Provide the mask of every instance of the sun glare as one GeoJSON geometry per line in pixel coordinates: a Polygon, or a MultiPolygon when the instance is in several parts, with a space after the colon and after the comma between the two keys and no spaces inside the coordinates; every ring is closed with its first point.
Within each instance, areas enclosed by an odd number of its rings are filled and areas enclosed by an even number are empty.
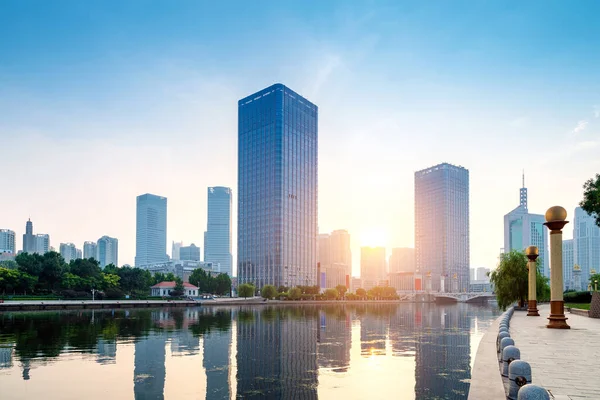
{"type": "Polygon", "coordinates": [[[386,245],[386,236],[385,232],[381,229],[369,229],[371,230],[364,231],[361,235],[361,246],[377,247],[386,245]]]}

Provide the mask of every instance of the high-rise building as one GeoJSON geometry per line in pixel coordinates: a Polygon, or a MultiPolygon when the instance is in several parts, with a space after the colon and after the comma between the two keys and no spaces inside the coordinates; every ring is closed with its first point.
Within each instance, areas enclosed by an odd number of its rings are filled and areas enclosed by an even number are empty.
{"type": "Polygon", "coordinates": [[[326,266],[331,264],[331,242],[329,234],[319,234],[317,238],[317,261],[321,266],[322,268],[326,266]]]}
{"type": "Polygon", "coordinates": [[[118,267],[118,239],[104,236],[97,240],[97,255],[96,259],[99,263],[100,267],[103,268],[107,265],[112,264],[118,267]]]}
{"type": "Polygon", "coordinates": [[[238,101],[238,278],[240,283],[251,282],[260,287],[269,284],[280,286],[315,285],[317,281],[317,243],[318,149],[318,110],[316,105],[281,84],[276,84],[238,101]]]}
{"type": "Polygon", "coordinates": [[[83,247],[83,258],[87,259],[91,258],[96,259],[98,255],[97,254],[97,245],[95,242],[89,241],[85,241],[83,247]]]}
{"type": "Polygon", "coordinates": [[[180,258],[180,249],[183,245],[183,242],[174,242],[173,240],[172,244],[172,248],[171,259],[174,260],[179,260],[180,258]]]}
{"type": "Polygon", "coordinates": [[[66,263],[68,263],[72,260],[78,259],[77,258],[77,251],[76,246],[72,243],[60,243],[59,250],[60,253],[66,263]]]}
{"type": "Polygon", "coordinates": [[[136,248],[135,265],[139,267],[168,261],[168,257],[166,253],[167,233],[167,198],[150,194],[145,194],[137,197],[136,234],[136,248]]]}
{"type": "Polygon", "coordinates": [[[564,290],[575,290],[575,286],[579,287],[582,285],[575,285],[573,272],[575,266],[574,249],[574,242],[573,238],[568,240],[563,240],[562,247],[563,251],[562,255],[563,261],[563,284],[564,290]]]}
{"type": "Polygon", "coordinates": [[[53,248],[50,247],[50,239],[48,234],[35,234],[37,235],[33,235],[34,241],[34,246],[33,253],[42,254],[44,254],[52,250],[53,252],[53,248]]]}
{"type": "Polygon", "coordinates": [[[591,270],[595,270],[597,274],[600,270],[600,228],[595,223],[595,218],[590,215],[578,206],[575,210],[573,226],[574,254],[575,264],[581,268],[581,279],[583,290],[587,288],[589,281],[591,270]]]}
{"type": "Polygon", "coordinates": [[[179,260],[186,261],[200,261],[200,248],[196,246],[193,242],[190,246],[184,246],[180,247],[179,251],[180,255],[179,260]]]}
{"type": "Polygon", "coordinates": [[[15,232],[11,230],[5,229],[0,229],[0,253],[9,253],[13,254],[16,253],[15,240],[15,232]]]}
{"type": "Polygon", "coordinates": [[[470,280],[472,281],[476,280],[476,270],[474,268],[470,268],[470,280]]]}
{"type": "Polygon", "coordinates": [[[520,205],[504,216],[504,248],[507,253],[513,250],[517,250],[522,251],[532,245],[538,247],[540,264],[542,268],[542,272],[546,277],[550,276],[549,264],[548,241],[548,233],[546,228],[544,227],[545,219],[544,215],[529,213],[527,202],[527,189],[524,184],[524,177],[523,184],[520,190],[520,205]]]}
{"type": "Polygon", "coordinates": [[[415,172],[415,229],[416,279],[415,286],[416,290],[424,289],[435,291],[468,291],[469,285],[470,252],[469,231],[469,171],[462,167],[444,163],[419,171],[415,172]],[[449,281],[453,283],[449,285],[445,283],[449,281]]]}
{"type": "Polygon", "coordinates": [[[36,240],[33,234],[33,223],[29,218],[26,224],[26,231],[23,237],[23,252],[28,253],[36,253],[36,240]]]}
{"type": "Polygon", "coordinates": [[[414,248],[392,248],[392,254],[389,260],[389,273],[406,272],[415,272],[415,252],[414,248]]]}
{"type": "Polygon", "coordinates": [[[487,274],[490,272],[490,268],[480,267],[476,269],[476,280],[481,281],[489,281],[489,278],[487,274]]]}
{"type": "Polygon", "coordinates": [[[226,273],[230,276],[232,275],[232,265],[231,242],[232,235],[231,228],[231,210],[232,196],[231,189],[226,187],[208,187],[208,207],[207,230],[204,237],[204,261],[212,263],[219,266],[219,272],[226,273]]]}
{"type": "Polygon", "coordinates": [[[365,289],[369,289],[378,285],[380,281],[385,280],[386,276],[386,262],[385,247],[361,247],[361,278],[365,289]]]}
{"type": "Polygon", "coordinates": [[[352,257],[350,243],[350,233],[346,230],[334,230],[330,236],[330,255],[332,264],[345,265],[346,269],[345,273],[348,277],[352,277],[352,257]]]}

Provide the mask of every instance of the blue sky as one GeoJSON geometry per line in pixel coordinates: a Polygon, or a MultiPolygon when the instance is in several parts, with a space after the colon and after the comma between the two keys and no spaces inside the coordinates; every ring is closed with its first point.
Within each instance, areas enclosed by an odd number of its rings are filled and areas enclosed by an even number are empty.
{"type": "Polygon", "coordinates": [[[595,1],[561,1],[297,2],[105,1],[3,1],[0,5],[0,137],[4,150],[0,163],[10,190],[4,192],[0,227],[23,233],[25,220],[30,214],[37,232],[50,233],[53,246],[69,241],[78,245],[106,234],[120,238],[120,263],[133,262],[135,238],[135,195],[150,192],[169,197],[169,239],[201,244],[206,222],[206,186],[229,185],[236,191],[236,100],[275,82],[282,82],[317,104],[320,112],[320,231],[348,228],[353,236],[354,271],[358,272],[360,243],[370,231],[384,232],[386,247],[413,246],[413,171],[444,161],[466,166],[471,172],[471,266],[493,266],[502,243],[502,216],[517,205],[521,170],[525,169],[532,211],[543,213],[547,207],[561,203],[571,214],[581,196],[581,184],[600,169],[600,44],[599,3],[595,1]]]}

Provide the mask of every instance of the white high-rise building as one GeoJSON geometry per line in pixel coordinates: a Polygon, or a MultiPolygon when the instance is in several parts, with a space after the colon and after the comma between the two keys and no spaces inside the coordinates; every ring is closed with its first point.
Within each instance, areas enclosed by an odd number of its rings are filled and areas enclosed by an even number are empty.
{"type": "Polygon", "coordinates": [[[112,264],[118,267],[118,239],[104,236],[97,240],[97,255],[96,259],[99,263],[100,267],[103,268],[107,265],[112,264]]]}
{"type": "Polygon", "coordinates": [[[180,260],[180,248],[184,246],[183,242],[174,242],[173,240],[172,244],[172,248],[171,259],[174,260],[180,260]]]}
{"type": "Polygon", "coordinates": [[[448,292],[461,292],[469,290],[470,276],[469,205],[469,171],[463,167],[443,163],[415,173],[415,252],[416,256],[415,289],[448,292]]]}
{"type": "Polygon", "coordinates": [[[83,247],[83,258],[88,259],[90,258],[97,259],[97,245],[95,242],[89,241],[85,241],[83,247]]]}
{"type": "Polygon", "coordinates": [[[146,266],[158,263],[163,263],[168,261],[168,257],[166,252],[167,240],[167,198],[150,194],[145,194],[137,197],[136,202],[137,211],[136,216],[136,246],[135,267],[146,266]]]}
{"type": "Polygon", "coordinates": [[[574,250],[574,242],[571,238],[570,240],[563,240],[562,248],[563,250],[562,257],[563,255],[563,282],[564,290],[575,290],[575,286],[579,287],[581,286],[574,281],[574,275],[573,273],[575,265],[574,250]]]}
{"type": "Polygon", "coordinates": [[[598,274],[600,271],[600,228],[595,223],[595,218],[588,214],[581,207],[576,207],[573,225],[573,247],[575,264],[581,268],[581,278],[583,290],[588,287],[591,270],[595,270],[598,274]]]}
{"type": "Polygon", "coordinates": [[[524,251],[528,247],[532,245],[538,247],[539,253],[539,258],[544,276],[550,277],[548,243],[548,231],[544,225],[545,221],[544,215],[529,213],[527,203],[527,190],[525,187],[523,177],[523,186],[520,190],[520,205],[504,216],[504,248],[507,253],[512,250],[524,251]]]}
{"type": "Polygon", "coordinates": [[[50,239],[48,234],[37,234],[33,236],[34,242],[34,253],[40,254],[44,254],[50,251],[51,250],[50,243],[50,239]]]}
{"type": "Polygon", "coordinates": [[[207,229],[204,235],[204,262],[211,262],[219,267],[219,272],[232,276],[232,265],[231,242],[232,235],[231,226],[231,215],[232,193],[230,188],[224,187],[209,187],[207,191],[208,199],[208,204],[207,229]]]}
{"type": "Polygon", "coordinates": [[[489,281],[489,278],[487,274],[490,272],[490,268],[480,267],[476,269],[476,280],[481,281],[489,281]]]}
{"type": "Polygon", "coordinates": [[[5,229],[0,229],[0,253],[9,253],[13,254],[16,253],[15,240],[15,232],[11,230],[5,229]]]}
{"type": "Polygon", "coordinates": [[[78,259],[77,258],[77,251],[76,246],[72,243],[60,243],[59,250],[60,253],[66,263],[68,263],[72,260],[78,259]]]}

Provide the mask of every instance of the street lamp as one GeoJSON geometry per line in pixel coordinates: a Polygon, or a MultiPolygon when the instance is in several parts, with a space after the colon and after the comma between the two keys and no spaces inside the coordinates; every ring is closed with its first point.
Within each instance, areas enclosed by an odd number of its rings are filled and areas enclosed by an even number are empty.
{"type": "Polygon", "coordinates": [[[93,288],[92,287],[91,292],[93,297],[92,299],[94,302],[95,298],[95,294],[96,290],[93,288]]]}
{"type": "Polygon", "coordinates": [[[594,280],[594,291],[598,291],[597,287],[598,281],[596,280],[594,280]]]}

